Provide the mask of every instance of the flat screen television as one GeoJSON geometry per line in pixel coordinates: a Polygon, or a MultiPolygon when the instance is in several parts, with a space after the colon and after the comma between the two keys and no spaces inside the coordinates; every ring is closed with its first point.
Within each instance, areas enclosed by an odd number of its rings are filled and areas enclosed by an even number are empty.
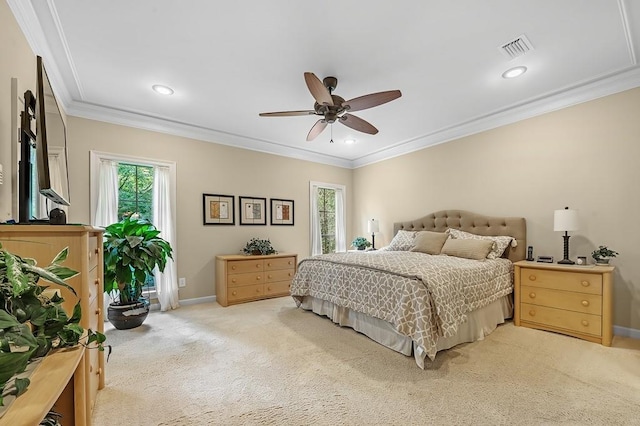
{"type": "Polygon", "coordinates": [[[38,192],[57,204],[66,206],[70,205],[67,159],[66,134],[66,128],[58,102],[54,94],[41,57],[37,56],[37,77],[35,118],[36,124],[36,155],[38,192]]]}

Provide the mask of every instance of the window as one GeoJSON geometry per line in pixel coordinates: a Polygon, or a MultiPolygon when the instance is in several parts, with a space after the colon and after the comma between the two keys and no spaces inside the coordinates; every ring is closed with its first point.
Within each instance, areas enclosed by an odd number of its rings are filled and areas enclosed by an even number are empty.
{"type": "Polygon", "coordinates": [[[336,250],[336,236],[335,231],[336,227],[335,220],[335,190],[328,188],[318,188],[318,211],[320,227],[321,239],[322,253],[334,253],[336,250]]]}
{"type": "Polygon", "coordinates": [[[345,237],[346,233],[345,208],[345,196],[346,188],[342,185],[328,184],[317,182],[310,182],[311,220],[311,254],[314,255],[320,254],[346,251],[346,244],[345,237]]]}
{"type": "Polygon", "coordinates": [[[154,170],[152,166],[148,166],[137,164],[118,163],[118,220],[133,215],[137,215],[140,219],[144,219],[153,223],[153,188],[154,170]]]}

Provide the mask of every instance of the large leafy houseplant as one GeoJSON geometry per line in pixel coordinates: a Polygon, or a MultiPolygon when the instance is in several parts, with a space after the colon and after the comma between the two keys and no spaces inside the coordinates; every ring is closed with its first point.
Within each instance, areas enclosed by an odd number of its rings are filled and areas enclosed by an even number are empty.
{"type": "Polygon", "coordinates": [[[101,333],[90,330],[85,331],[79,324],[81,313],[80,301],[76,304],[70,318],[62,307],[63,300],[56,291],[40,284],[41,279],[68,289],[75,295],[75,290],[64,281],[75,276],[79,273],[60,264],[67,258],[68,248],[63,249],[47,267],[39,267],[34,259],[23,258],[4,249],[0,243],[0,405],[3,405],[3,398],[9,395],[19,395],[24,392],[29,384],[29,378],[9,380],[16,375],[24,371],[29,363],[35,359],[47,355],[51,349],[74,346],[78,344],[88,345],[95,342],[99,350],[103,350],[102,344],[106,337],[101,333]]]}
{"type": "Polygon", "coordinates": [[[163,273],[168,258],[172,258],[172,248],[168,242],[159,236],[160,232],[150,222],[140,219],[125,218],[121,221],[110,225],[105,228],[104,239],[104,291],[108,293],[115,304],[126,304],[138,302],[142,297],[142,290],[148,276],[152,274],[156,266],[163,273]]]}

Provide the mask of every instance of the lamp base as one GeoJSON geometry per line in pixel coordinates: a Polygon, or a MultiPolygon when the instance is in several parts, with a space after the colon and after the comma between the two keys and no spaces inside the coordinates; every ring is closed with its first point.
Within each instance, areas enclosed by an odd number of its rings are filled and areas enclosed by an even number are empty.
{"type": "Polygon", "coordinates": [[[556,263],[561,264],[565,264],[572,265],[576,263],[574,262],[569,259],[563,259],[559,261],[556,263]]]}

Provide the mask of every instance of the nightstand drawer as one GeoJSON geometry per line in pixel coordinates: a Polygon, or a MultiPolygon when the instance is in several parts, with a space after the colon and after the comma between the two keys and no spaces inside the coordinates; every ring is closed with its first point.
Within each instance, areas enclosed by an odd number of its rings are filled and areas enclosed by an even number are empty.
{"type": "Polygon", "coordinates": [[[294,256],[288,257],[269,259],[264,261],[264,268],[266,271],[271,270],[294,269],[296,260],[294,256]]]}
{"type": "Polygon", "coordinates": [[[258,271],[263,271],[263,260],[241,260],[239,261],[229,261],[227,266],[228,270],[228,274],[237,274],[258,271]]]}
{"type": "Polygon", "coordinates": [[[573,312],[554,308],[539,306],[525,303],[521,303],[521,321],[525,321],[571,331],[597,336],[602,336],[602,321],[600,316],[583,313],[573,312]]]}
{"type": "Polygon", "coordinates": [[[263,273],[245,273],[241,274],[237,274],[229,275],[227,283],[228,287],[234,287],[250,285],[261,284],[264,282],[263,273]]]}
{"type": "Polygon", "coordinates": [[[597,315],[601,315],[602,311],[602,296],[593,294],[554,290],[540,287],[523,286],[521,288],[521,302],[542,306],[550,307],[572,311],[592,314],[597,315]]]}
{"type": "Polygon", "coordinates": [[[568,274],[565,272],[557,270],[547,270],[527,268],[521,268],[521,285],[526,286],[546,288],[602,295],[602,275],[598,274],[580,273],[576,272],[568,274]]]}
{"type": "Polygon", "coordinates": [[[242,287],[232,288],[229,289],[228,299],[230,302],[239,300],[248,299],[259,298],[263,297],[264,293],[264,287],[263,283],[258,285],[246,286],[242,287]]]}

